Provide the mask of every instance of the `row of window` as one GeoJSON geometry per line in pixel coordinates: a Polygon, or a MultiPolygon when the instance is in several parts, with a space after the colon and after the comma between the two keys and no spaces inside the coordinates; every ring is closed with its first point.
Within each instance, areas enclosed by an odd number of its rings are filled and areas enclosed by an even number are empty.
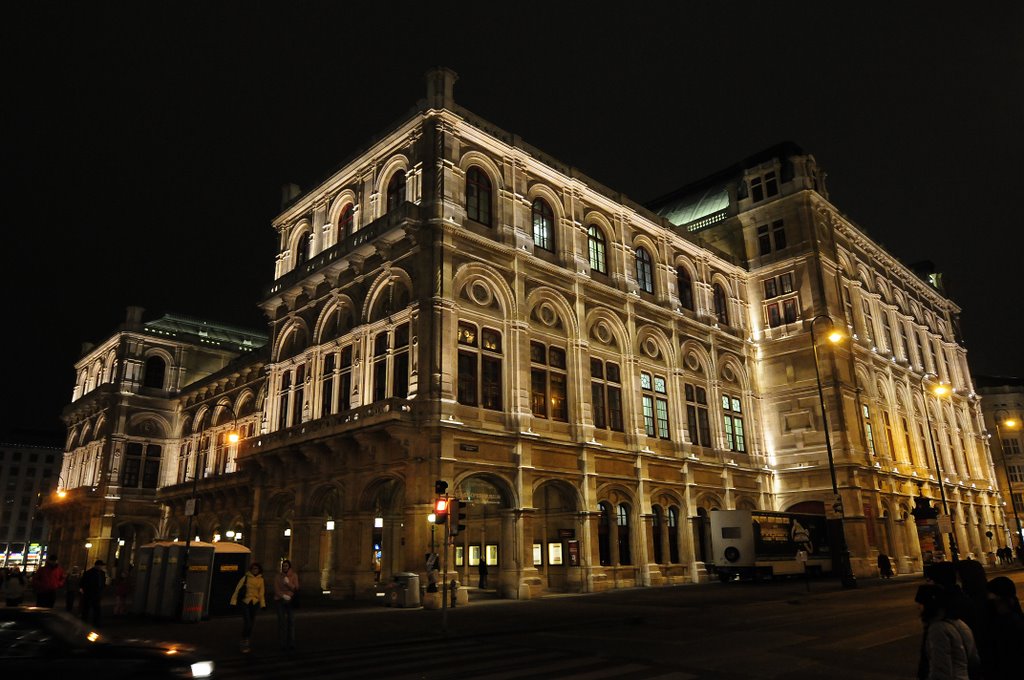
{"type": "MultiPolygon", "coordinates": [[[[957,456],[952,431],[947,431],[945,439],[941,438],[938,427],[933,427],[930,439],[923,422],[918,422],[916,427],[917,447],[912,444],[913,431],[906,417],[901,416],[900,420],[903,436],[903,450],[905,454],[906,462],[925,468],[931,467],[931,447],[933,443],[945,460],[943,470],[947,473],[955,473],[963,477],[975,476],[970,468],[971,463],[967,444],[963,437],[959,437],[959,450],[965,455],[957,456]]],[[[861,404],[862,421],[868,452],[872,455],[878,455],[871,411],[867,404],[861,404]]],[[[894,426],[888,410],[881,410],[886,447],[894,459],[898,454],[894,426]]]]}

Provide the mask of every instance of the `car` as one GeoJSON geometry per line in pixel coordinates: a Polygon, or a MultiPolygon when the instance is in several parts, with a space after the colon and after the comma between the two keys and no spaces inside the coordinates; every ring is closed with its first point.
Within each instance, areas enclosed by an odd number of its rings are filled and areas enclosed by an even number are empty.
{"type": "Polygon", "coordinates": [[[214,670],[214,663],[192,648],[174,643],[139,640],[116,640],[95,630],[66,612],[36,607],[0,607],[0,674],[4,677],[28,677],[44,670],[48,675],[68,677],[101,677],[107,680],[122,678],[212,678],[214,670]]]}

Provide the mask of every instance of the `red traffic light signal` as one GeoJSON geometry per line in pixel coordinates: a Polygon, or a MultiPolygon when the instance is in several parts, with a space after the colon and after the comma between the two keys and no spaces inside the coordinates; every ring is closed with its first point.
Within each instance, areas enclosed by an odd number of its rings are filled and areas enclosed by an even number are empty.
{"type": "Polygon", "coordinates": [[[435,524],[444,524],[447,520],[449,508],[449,499],[442,497],[436,499],[434,506],[435,524]]]}

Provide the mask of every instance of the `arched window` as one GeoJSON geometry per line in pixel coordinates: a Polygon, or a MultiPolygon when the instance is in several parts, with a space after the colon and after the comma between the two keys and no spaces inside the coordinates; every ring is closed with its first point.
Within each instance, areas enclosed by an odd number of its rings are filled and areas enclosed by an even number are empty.
{"type": "Polygon", "coordinates": [[[144,376],[144,387],[159,389],[164,389],[166,368],[166,363],[160,356],[152,356],[146,362],[144,376]]]}
{"type": "Polygon", "coordinates": [[[554,232],[553,228],[554,220],[553,211],[546,201],[540,198],[533,200],[532,209],[532,223],[533,235],[535,246],[553,252],[554,250],[554,232]]]}
{"type": "Polygon", "coordinates": [[[471,167],[467,173],[466,178],[466,208],[468,218],[485,225],[491,226],[492,185],[489,178],[479,167],[471,167]]]}
{"type": "Polygon", "coordinates": [[[313,235],[312,232],[301,236],[296,244],[295,263],[295,268],[297,268],[308,261],[311,252],[313,235]]]}
{"type": "Polygon", "coordinates": [[[663,523],[662,510],[660,506],[653,506],[652,521],[652,537],[653,559],[655,563],[660,564],[663,562],[662,536],[661,537],[663,523]]]}
{"type": "Polygon", "coordinates": [[[727,300],[724,288],[719,284],[715,283],[713,287],[713,294],[716,319],[720,324],[725,325],[729,324],[727,305],[727,300]]]}
{"type": "Polygon", "coordinates": [[[588,240],[589,262],[591,270],[603,274],[607,274],[606,240],[602,230],[595,225],[588,226],[588,240]]]}
{"type": "Polygon", "coordinates": [[[693,284],[688,270],[683,266],[679,266],[677,272],[678,294],[681,306],[686,309],[694,311],[693,290],[693,284]]]}
{"type": "Polygon", "coordinates": [[[652,261],[650,253],[643,247],[639,247],[636,251],[636,272],[637,280],[640,290],[649,293],[654,293],[653,278],[652,261]]]}
{"type": "Polygon", "coordinates": [[[348,204],[342,211],[339,218],[338,225],[337,242],[341,242],[345,238],[353,233],[354,221],[354,205],[348,204]]]}
{"type": "Polygon", "coordinates": [[[630,509],[629,505],[622,503],[617,506],[616,520],[619,557],[619,565],[631,565],[630,540],[630,509]]]}
{"type": "Polygon", "coordinates": [[[389,182],[387,190],[387,212],[391,212],[402,205],[406,200],[406,176],[405,171],[399,169],[392,177],[389,182]]]}
{"type": "Polygon", "coordinates": [[[462,404],[500,411],[502,407],[502,384],[501,380],[502,358],[502,339],[500,331],[484,327],[480,333],[475,324],[460,321],[458,325],[457,338],[459,347],[458,356],[458,401],[462,404]]]}

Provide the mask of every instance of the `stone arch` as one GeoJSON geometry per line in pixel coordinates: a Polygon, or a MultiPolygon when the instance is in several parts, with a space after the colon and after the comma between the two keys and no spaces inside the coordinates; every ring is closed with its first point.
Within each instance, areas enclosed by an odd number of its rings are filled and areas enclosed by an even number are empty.
{"type": "Polygon", "coordinates": [[[698,494],[694,504],[696,508],[702,508],[707,511],[722,510],[725,506],[722,498],[717,492],[705,491],[698,494]]]}
{"type": "Polygon", "coordinates": [[[853,259],[845,250],[839,249],[837,254],[838,256],[838,263],[842,272],[845,276],[847,278],[851,280],[855,278],[857,270],[853,259]]]}
{"type": "Polygon", "coordinates": [[[401,268],[386,268],[375,280],[368,291],[361,315],[365,323],[371,323],[403,310],[412,298],[413,282],[407,271],[401,268]]]}
{"type": "Polygon", "coordinates": [[[125,432],[127,435],[158,439],[165,439],[172,430],[169,422],[163,416],[152,413],[137,413],[130,416],[126,425],[125,432]]]}
{"type": "Polygon", "coordinates": [[[208,405],[203,405],[196,411],[193,422],[193,433],[197,433],[206,429],[206,416],[210,409],[208,405]]]}
{"type": "Polygon", "coordinates": [[[268,517],[278,520],[290,520],[294,512],[296,499],[293,491],[283,490],[272,494],[270,496],[265,503],[265,510],[268,517]]]}
{"type": "Polygon", "coordinates": [[[718,355],[719,378],[726,383],[734,383],[740,386],[741,390],[745,393],[749,392],[751,388],[750,380],[748,372],[741,359],[732,353],[725,352],[718,355]]]}
{"type": "Polygon", "coordinates": [[[406,189],[405,198],[407,202],[416,202],[419,197],[413,195],[409,176],[412,165],[408,157],[402,153],[396,153],[385,162],[377,176],[374,191],[378,198],[377,205],[378,211],[377,218],[387,213],[387,190],[393,176],[400,171],[404,172],[406,177],[406,189]]]}
{"type": "Polygon", "coordinates": [[[667,366],[674,366],[676,362],[676,357],[670,342],[664,331],[647,323],[638,329],[635,345],[632,350],[636,356],[642,355],[648,360],[664,363],[667,366]]]}
{"type": "Polygon", "coordinates": [[[860,282],[866,292],[870,293],[874,292],[873,280],[873,276],[869,269],[864,264],[857,264],[857,270],[856,277],[860,282]]]}
{"type": "Polygon", "coordinates": [[[355,191],[349,187],[339,192],[332,202],[328,214],[328,220],[331,232],[335,232],[344,208],[350,204],[353,208],[354,219],[353,226],[354,230],[358,230],[358,219],[359,208],[355,191]]]}
{"type": "Polygon", "coordinates": [[[252,389],[246,388],[240,392],[234,404],[233,410],[238,417],[242,417],[250,414],[255,411],[256,401],[256,394],[252,389]]]}
{"type": "MultiPolygon", "coordinates": [[[[293,269],[298,260],[299,249],[306,246],[303,242],[309,235],[313,233],[312,224],[308,218],[304,217],[297,221],[293,226],[289,235],[288,242],[288,248],[291,254],[290,261],[293,269]]],[[[307,256],[312,256],[312,253],[307,253],[307,256]]]]}
{"type": "Polygon", "coordinates": [[[585,229],[593,224],[602,230],[606,238],[606,245],[618,240],[613,226],[610,220],[601,212],[594,209],[590,209],[584,214],[583,221],[583,225],[585,229]]]}
{"type": "MultiPolygon", "coordinates": [[[[526,197],[526,205],[529,210],[536,198],[543,198],[551,208],[553,213],[556,231],[566,217],[562,204],[557,192],[544,183],[535,181],[529,185],[526,197]]],[[[562,234],[559,230],[556,234],[556,245],[561,243],[562,234]]],[[[532,223],[530,227],[532,233],[532,223]]]]}
{"type": "Polygon", "coordinates": [[[526,298],[527,317],[551,328],[555,328],[555,323],[549,323],[546,319],[554,321],[554,319],[547,310],[553,312],[561,322],[564,335],[571,340],[579,337],[579,329],[576,317],[571,307],[561,293],[546,286],[540,286],[532,290],[526,298]]]}
{"type": "Polygon", "coordinates": [[[316,344],[323,344],[343,335],[356,326],[355,313],[357,307],[351,297],[341,294],[325,306],[315,324],[313,336],[316,344]]]}
{"type": "Polygon", "coordinates": [[[475,150],[469,150],[464,153],[460,159],[458,165],[460,172],[461,178],[463,182],[471,167],[479,167],[488,177],[491,183],[494,199],[497,199],[499,190],[504,189],[503,177],[500,169],[488,155],[475,150]]]}
{"type": "Polygon", "coordinates": [[[405,480],[397,475],[388,474],[376,478],[367,483],[359,495],[357,507],[360,511],[369,512],[387,508],[397,511],[402,507],[405,490],[405,480]]]}
{"type": "Polygon", "coordinates": [[[309,346],[309,329],[307,323],[301,318],[296,316],[290,319],[278,334],[277,343],[273,355],[275,361],[282,361],[298,355],[309,346]]]}
{"type": "Polygon", "coordinates": [[[342,501],[343,495],[341,486],[337,483],[327,482],[316,487],[309,495],[304,514],[313,517],[322,517],[326,519],[338,519],[343,512],[342,501]]]}
{"type": "MultiPolygon", "coordinates": [[[[520,507],[518,498],[515,492],[515,487],[509,479],[499,473],[474,471],[460,474],[456,477],[454,486],[456,495],[470,503],[474,503],[474,494],[480,495],[487,492],[486,486],[492,487],[499,496],[498,503],[501,508],[513,508],[520,507]],[[487,486],[481,485],[479,490],[475,490],[473,480],[483,481],[487,486]]],[[[487,499],[491,502],[495,499],[487,499]]]]}
{"type": "Polygon", "coordinates": [[[798,495],[787,504],[784,511],[792,513],[818,514],[825,515],[825,509],[824,502],[819,499],[809,499],[798,495]]]}
{"type": "Polygon", "coordinates": [[[754,511],[758,510],[757,499],[745,494],[736,497],[734,501],[735,509],[740,510],[754,511]]]}
{"type": "Polygon", "coordinates": [[[452,282],[452,289],[456,299],[467,299],[484,308],[497,304],[503,316],[508,319],[517,318],[518,313],[513,292],[505,279],[492,266],[479,263],[467,263],[459,267],[454,274],[452,282]]]}
{"type": "Polygon", "coordinates": [[[684,369],[691,373],[702,373],[706,381],[715,373],[712,370],[713,363],[709,352],[700,342],[691,339],[683,341],[680,351],[680,355],[684,369]]]}
{"type": "Polygon", "coordinates": [[[596,307],[588,311],[585,321],[588,339],[595,340],[603,345],[617,347],[623,355],[630,350],[631,343],[627,341],[627,330],[620,317],[607,308],[596,307]]]}
{"type": "Polygon", "coordinates": [[[712,287],[716,284],[720,285],[726,293],[727,300],[736,297],[736,293],[734,285],[724,273],[715,271],[717,272],[712,272],[710,283],[712,287]]]}
{"type": "Polygon", "coordinates": [[[532,495],[534,500],[533,505],[538,508],[542,506],[538,502],[538,496],[541,490],[547,487],[554,488],[559,495],[560,504],[556,506],[559,510],[577,512],[584,507],[583,497],[579,489],[569,481],[555,478],[538,479],[533,483],[532,495]]]}

